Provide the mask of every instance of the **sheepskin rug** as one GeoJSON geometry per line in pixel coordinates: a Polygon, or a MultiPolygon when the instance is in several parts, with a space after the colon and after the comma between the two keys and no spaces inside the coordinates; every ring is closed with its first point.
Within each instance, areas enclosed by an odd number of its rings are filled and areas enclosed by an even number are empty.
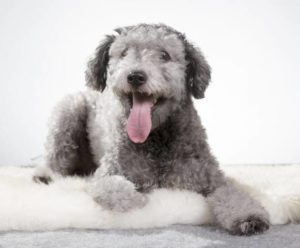
{"type": "MultiPolygon", "coordinates": [[[[64,178],[56,176],[53,183],[47,185],[34,183],[31,178],[35,168],[29,167],[0,167],[0,230],[24,230],[28,231],[39,230],[52,230],[66,228],[87,228],[91,229],[126,228],[140,228],[161,227],[176,224],[184,224],[199,225],[213,223],[213,218],[209,206],[201,195],[187,191],[164,189],[158,189],[149,194],[149,202],[144,208],[122,213],[104,210],[86,193],[90,178],[68,177],[64,178]]],[[[238,186],[243,188],[262,203],[269,213],[273,225],[300,221],[300,165],[227,165],[222,167],[228,177],[232,178],[238,186]]]]}

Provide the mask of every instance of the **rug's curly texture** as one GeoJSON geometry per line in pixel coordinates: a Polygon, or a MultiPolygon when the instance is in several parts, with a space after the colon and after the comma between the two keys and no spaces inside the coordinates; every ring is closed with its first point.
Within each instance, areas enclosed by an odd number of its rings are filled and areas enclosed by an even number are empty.
{"type": "MultiPolygon", "coordinates": [[[[199,225],[213,222],[213,218],[208,205],[202,196],[192,192],[175,190],[159,189],[149,194],[149,202],[144,208],[131,211],[127,213],[119,213],[104,210],[92,200],[86,191],[89,182],[88,178],[69,177],[65,178],[57,177],[51,185],[37,184],[32,181],[33,168],[19,167],[0,167],[0,230],[49,230],[65,228],[138,228],[159,227],[174,224],[190,224],[199,225]]],[[[257,165],[239,166],[222,166],[227,175],[236,180],[239,187],[243,187],[263,204],[270,214],[272,224],[284,224],[291,221],[295,222],[300,220],[300,165],[268,166],[257,165]]]]}

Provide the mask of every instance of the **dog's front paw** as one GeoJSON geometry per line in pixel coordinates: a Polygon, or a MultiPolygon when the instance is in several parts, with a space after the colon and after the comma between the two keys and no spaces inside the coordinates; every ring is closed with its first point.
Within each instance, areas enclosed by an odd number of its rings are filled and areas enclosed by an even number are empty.
{"type": "Polygon", "coordinates": [[[90,194],[96,202],[100,204],[104,208],[110,210],[121,212],[126,212],[133,209],[143,207],[147,202],[147,197],[143,194],[137,192],[133,183],[127,180],[121,176],[105,176],[92,183],[89,189],[90,194]]]}
{"type": "Polygon", "coordinates": [[[232,232],[233,234],[242,235],[251,235],[261,233],[269,229],[269,223],[268,219],[261,217],[260,217],[253,215],[254,216],[250,216],[245,219],[236,220],[233,225],[232,228],[232,232]]]}

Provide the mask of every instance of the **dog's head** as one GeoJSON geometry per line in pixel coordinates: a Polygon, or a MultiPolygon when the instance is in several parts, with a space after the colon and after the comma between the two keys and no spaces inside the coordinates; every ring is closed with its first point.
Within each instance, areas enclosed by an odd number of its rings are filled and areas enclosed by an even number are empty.
{"type": "Polygon", "coordinates": [[[117,35],[111,35],[106,37],[97,48],[95,57],[88,63],[88,69],[86,73],[87,85],[96,90],[102,91],[109,87],[120,99],[125,109],[128,116],[128,120],[127,129],[129,137],[133,142],[140,143],[145,141],[151,131],[165,121],[173,112],[177,110],[192,96],[196,98],[203,98],[205,90],[209,83],[210,79],[210,68],[200,51],[190,43],[187,40],[183,34],[165,25],[157,25],[140,24],[140,25],[127,27],[116,29],[117,35]]]}

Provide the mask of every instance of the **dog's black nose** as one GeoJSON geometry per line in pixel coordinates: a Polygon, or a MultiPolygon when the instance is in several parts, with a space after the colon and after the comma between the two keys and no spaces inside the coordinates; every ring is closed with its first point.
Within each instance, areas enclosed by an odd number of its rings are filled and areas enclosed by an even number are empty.
{"type": "Polygon", "coordinates": [[[134,72],[130,72],[127,78],[128,83],[135,87],[138,87],[145,83],[146,83],[147,79],[147,74],[146,76],[145,72],[141,71],[132,71],[134,72]]]}

